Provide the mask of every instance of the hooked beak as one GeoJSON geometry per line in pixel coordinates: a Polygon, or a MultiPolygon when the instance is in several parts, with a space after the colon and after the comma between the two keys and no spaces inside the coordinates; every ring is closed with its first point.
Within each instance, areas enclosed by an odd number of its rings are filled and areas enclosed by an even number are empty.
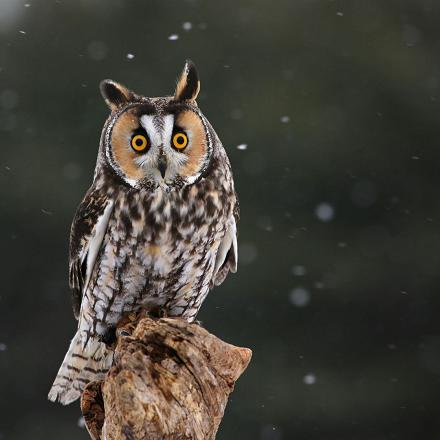
{"type": "Polygon", "coordinates": [[[166,158],[164,155],[160,155],[159,157],[157,166],[163,179],[165,178],[166,171],[167,167],[167,163],[166,158]]]}

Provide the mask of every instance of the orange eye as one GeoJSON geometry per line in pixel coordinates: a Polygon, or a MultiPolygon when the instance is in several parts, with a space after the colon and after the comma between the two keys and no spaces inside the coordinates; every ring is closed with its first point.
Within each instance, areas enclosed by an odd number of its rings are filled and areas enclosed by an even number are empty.
{"type": "Polygon", "coordinates": [[[133,136],[131,140],[131,147],[137,152],[143,152],[148,146],[148,141],[146,137],[143,135],[140,134],[133,136]]]}
{"type": "Polygon", "coordinates": [[[186,147],[188,143],[188,139],[187,135],[183,132],[178,132],[173,135],[173,136],[172,140],[174,148],[179,149],[177,150],[182,150],[186,147]]]}

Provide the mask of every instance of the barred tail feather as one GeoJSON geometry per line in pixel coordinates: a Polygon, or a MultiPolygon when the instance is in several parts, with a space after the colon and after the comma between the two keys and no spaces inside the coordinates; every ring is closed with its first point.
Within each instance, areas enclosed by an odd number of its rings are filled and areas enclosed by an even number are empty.
{"type": "Polygon", "coordinates": [[[79,330],[75,335],[73,339],[48,395],[49,400],[54,402],[58,401],[64,405],[67,405],[79,398],[86,384],[92,381],[98,380],[102,378],[111,366],[113,361],[113,351],[109,350],[104,343],[95,338],[90,338],[84,346],[79,330]]]}

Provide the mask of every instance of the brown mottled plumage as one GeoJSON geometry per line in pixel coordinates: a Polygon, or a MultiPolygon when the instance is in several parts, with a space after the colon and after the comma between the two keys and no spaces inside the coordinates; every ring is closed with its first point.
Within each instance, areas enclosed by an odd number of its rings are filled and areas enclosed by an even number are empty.
{"type": "Polygon", "coordinates": [[[237,265],[237,237],[238,205],[229,161],[220,140],[196,104],[196,99],[200,86],[196,68],[188,61],[179,79],[174,97],[150,98],[140,96],[110,80],[102,81],[101,91],[112,112],[104,125],[93,183],[79,207],[72,225],[70,251],[70,283],[73,294],[74,312],[79,321],[78,329],[49,394],[49,399],[67,404],[78,398],[85,384],[102,376],[112,364],[113,353],[105,344],[120,319],[129,312],[145,309],[154,315],[181,316],[192,322],[211,287],[221,284],[229,271],[235,272],[237,265]]]}

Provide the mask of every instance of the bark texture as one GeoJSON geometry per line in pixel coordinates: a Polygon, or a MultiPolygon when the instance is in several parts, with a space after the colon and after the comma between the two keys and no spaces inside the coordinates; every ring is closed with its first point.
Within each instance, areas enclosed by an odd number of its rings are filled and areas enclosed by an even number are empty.
{"type": "Polygon", "coordinates": [[[114,366],[110,369],[103,381],[90,383],[82,394],[81,407],[88,431],[93,440],[134,440],[141,439],[156,440],[214,440],[223,415],[227,401],[236,381],[248,365],[252,354],[249,349],[236,347],[222,341],[197,324],[174,318],[153,319],[146,317],[130,317],[117,331],[117,341],[114,366]]]}

